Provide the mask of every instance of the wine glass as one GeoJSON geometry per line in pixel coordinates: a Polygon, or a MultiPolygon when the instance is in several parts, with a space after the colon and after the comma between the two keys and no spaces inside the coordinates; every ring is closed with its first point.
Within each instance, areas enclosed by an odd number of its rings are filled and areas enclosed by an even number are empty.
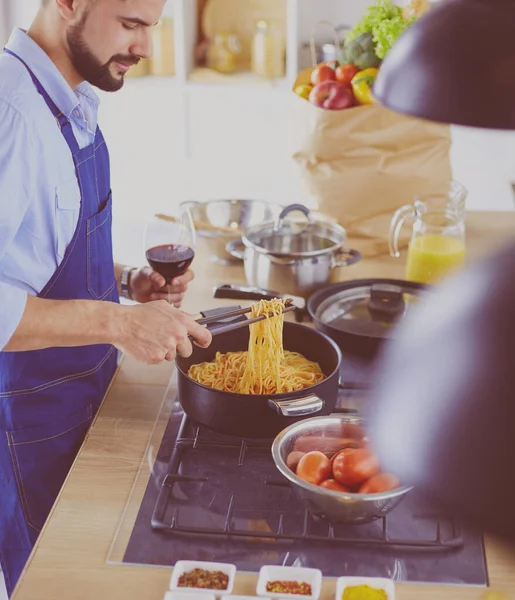
{"type": "Polygon", "coordinates": [[[195,228],[191,213],[187,208],[179,207],[174,215],[157,214],[147,221],[145,229],[144,241],[146,258],[149,264],[153,269],[164,277],[168,290],[168,300],[170,304],[170,284],[173,279],[185,273],[192,262],[195,254],[195,228]]]}

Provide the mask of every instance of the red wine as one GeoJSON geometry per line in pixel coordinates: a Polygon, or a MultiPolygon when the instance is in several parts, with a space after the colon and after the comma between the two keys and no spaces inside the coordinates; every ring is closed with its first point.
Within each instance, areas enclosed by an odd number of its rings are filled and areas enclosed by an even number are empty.
{"type": "Polygon", "coordinates": [[[173,279],[185,273],[194,258],[194,250],[188,246],[176,245],[161,245],[149,249],[146,253],[146,257],[151,267],[165,278],[167,285],[173,279]]]}

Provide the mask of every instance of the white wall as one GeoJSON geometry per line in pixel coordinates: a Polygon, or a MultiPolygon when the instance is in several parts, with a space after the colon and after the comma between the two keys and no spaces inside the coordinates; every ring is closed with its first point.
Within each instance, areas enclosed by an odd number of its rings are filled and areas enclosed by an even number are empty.
{"type": "MultiPolygon", "coordinates": [[[[297,168],[290,157],[288,129],[292,127],[288,88],[215,86],[199,85],[183,87],[171,79],[146,78],[127,81],[123,90],[115,94],[100,93],[102,100],[100,122],[109,144],[112,166],[112,181],[115,198],[114,214],[119,226],[114,229],[119,251],[139,253],[140,244],[126,244],[126,237],[137,236],[138,225],[146,215],[158,210],[170,212],[183,199],[203,199],[236,196],[266,199],[283,204],[301,202],[311,205],[313,201],[302,184],[297,168]]],[[[470,210],[512,210],[514,206],[510,181],[515,180],[515,133],[485,131],[454,127],[452,161],[455,177],[469,189],[468,206],[470,210]]],[[[336,3],[332,0],[298,0],[302,13],[299,23],[302,39],[309,38],[309,28],[315,19],[327,18],[336,23],[352,23],[362,13],[369,0],[336,3]]],[[[16,9],[16,23],[27,26],[39,4],[39,0],[11,0],[16,9]]]]}
{"type": "Polygon", "coordinates": [[[0,0],[0,47],[3,47],[8,38],[10,27],[10,6],[6,0],[0,0]]]}
{"type": "Polygon", "coordinates": [[[12,18],[14,24],[26,29],[34,17],[40,5],[41,0],[2,0],[3,2],[10,3],[11,18],[12,18]]]}
{"type": "Polygon", "coordinates": [[[467,202],[469,209],[476,210],[514,210],[515,194],[512,185],[515,180],[515,132],[493,131],[454,126],[452,130],[453,144],[451,154],[454,176],[458,180],[463,182],[469,191],[467,202]]]}
{"type": "MultiPolygon", "coordinates": [[[[223,197],[233,195],[265,198],[282,203],[310,199],[300,180],[296,165],[291,161],[288,134],[291,116],[288,90],[211,89],[205,88],[186,91],[174,87],[170,80],[148,80],[128,81],[124,90],[118,94],[103,97],[102,119],[113,157],[113,183],[127,200],[124,211],[136,216],[140,211],[140,200],[130,199],[131,190],[140,190],[148,185],[157,191],[147,201],[149,207],[185,198],[223,197]]],[[[515,180],[515,133],[452,127],[453,143],[451,157],[455,177],[469,189],[468,207],[472,210],[509,210],[514,207],[510,181],[515,180]]]]}

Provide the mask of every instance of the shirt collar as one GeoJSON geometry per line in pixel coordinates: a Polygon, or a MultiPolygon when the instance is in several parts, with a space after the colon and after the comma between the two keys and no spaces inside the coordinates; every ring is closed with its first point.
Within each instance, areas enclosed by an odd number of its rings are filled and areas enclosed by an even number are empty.
{"type": "Polygon", "coordinates": [[[57,107],[69,119],[81,121],[86,120],[90,130],[96,130],[99,101],[98,97],[88,83],[84,81],[78,85],[75,91],[71,88],[53,62],[43,50],[26,32],[19,28],[14,28],[6,47],[18,56],[27,64],[57,107]],[[88,108],[83,111],[84,105],[83,99],[86,103],[88,108]],[[75,108],[80,111],[74,113],[75,108]]]}

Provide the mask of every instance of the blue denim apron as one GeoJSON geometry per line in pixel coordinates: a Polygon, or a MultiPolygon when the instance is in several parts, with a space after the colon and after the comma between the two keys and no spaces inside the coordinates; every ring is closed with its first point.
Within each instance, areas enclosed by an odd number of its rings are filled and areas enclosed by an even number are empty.
{"type": "MultiPolygon", "coordinates": [[[[107,390],[117,365],[117,351],[111,344],[69,348],[53,348],[35,351],[15,352],[0,352],[0,560],[10,596],[97,410],[107,390]]],[[[81,194],[80,213],[76,230],[59,267],[37,297],[49,299],[89,299],[119,302],[115,279],[111,235],[112,205],[108,152],[101,131],[97,129],[94,144],[82,149],[78,146],[69,121],[58,109],[28,66],[17,56],[6,49],[7,53],[21,61],[28,70],[38,90],[54,116],[72,153],[81,194]]]]}

